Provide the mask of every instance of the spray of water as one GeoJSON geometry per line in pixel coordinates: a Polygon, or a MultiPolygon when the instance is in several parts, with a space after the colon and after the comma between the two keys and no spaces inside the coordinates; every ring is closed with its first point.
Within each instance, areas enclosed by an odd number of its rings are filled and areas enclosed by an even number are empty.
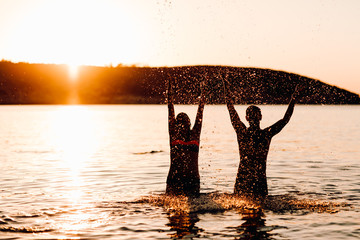
{"type": "Polygon", "coordinates": [[[187,213],[198,212],[221,212],[229,210],[236,210],[245,213],[251,211],[255,212],[265,210],[276,212],[293,211],[300,210],[323,213],[321,212],[333,213],[338,212],[341,208],[350,206],[344,203],[337,203],[318,200],[304,199],[299,199],[290,195],[270,195],[265,201],[261,202],[254,201],[242,198],[232,194],[224,193],[206,193],[208,194],[203,194],[198,198],[190,198],[183,196],[169,196],[161,194],[159,195],[146,196],[138,200],[137,203],[149,203],[156,206],[161,206],[168,212],[182,212],[187,213]]]}

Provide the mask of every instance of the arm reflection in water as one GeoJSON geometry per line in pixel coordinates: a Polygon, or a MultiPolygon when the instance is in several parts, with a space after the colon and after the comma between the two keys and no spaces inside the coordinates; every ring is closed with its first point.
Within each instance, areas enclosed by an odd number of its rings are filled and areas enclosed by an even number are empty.
{"type": "Polygon", "coordinates": [[[197,213],[178,212],[174,212],[172,213],[168,213],[168,216],[169,222],[166,226],[170,227],[170,231],[175,231],[175,233],[171,234],[170,233],[171,238],[179,239],[189,235],[193,235],[195,238],[198,234],[198,233],[203,231],[203,229],[199,228],[195,225],[199,220],[197,213]]]}
{"type": "Polygon", "coordinates": [[[198,197],[200,193],[200,177],[198,167],[198,158],[199,152],[200,136],[202,125],[204,106],[205,102],[203,93],[201,95],[196,118],[193,128],[191,130],[191,125],[190,120],[187,114],[182,112],[175,116],[174,106],[172,96],[172,84],[170,79],[168,85],[168,103],[169,125],[170,151],[170,156],[171,160],[170,167],[167,179],[166,194],[173,195],[182,195],[198,197]]]}
{"type": "Polygon", "coordinates": [[[273,234],[269,233],[274,229],[270,227],[266,227],[265,224],[266,220],[264,219],[264,215],[261,208],[257,208],[259,209],[245,209],[245,210],[241,212],[242,218],[244,221],[240,226],[236,227],[236,232],[240,235],[239,238],[234,238],[237,239],[242,239],[247,240],[254,239],[261,239],[265,240],[269,239],[273,239],[273,234]]]}

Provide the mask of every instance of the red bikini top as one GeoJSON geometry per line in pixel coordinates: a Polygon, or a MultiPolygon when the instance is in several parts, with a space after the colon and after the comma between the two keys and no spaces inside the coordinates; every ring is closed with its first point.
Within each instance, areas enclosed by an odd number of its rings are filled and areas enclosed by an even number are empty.
{"type": "Polygon", "coordinates": [[[190,145],[194,145],[199,146],[199,142],[195,140],[192,140],[187,142],[180,140],[175,140],[172,142],[171,143],[172,146],[179,145],[188,145],[186,146],[190,145]]]}

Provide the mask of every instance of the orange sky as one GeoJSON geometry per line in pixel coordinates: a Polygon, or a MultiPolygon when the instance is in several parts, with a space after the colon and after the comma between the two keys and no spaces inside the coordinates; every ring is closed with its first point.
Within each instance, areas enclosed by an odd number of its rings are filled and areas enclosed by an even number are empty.
{"type": "Polygon", "coordinates": [[[55,63],[64,63],[74,65],[116,65],[120,63],[157,66],[192,65],[204,64],[261,67],[288,71],[311,77],[360,94],[360,0],[294,0],[290,1],[286,0],[156,0],[0,0],[0,59],[16,61],[55,63]]]}

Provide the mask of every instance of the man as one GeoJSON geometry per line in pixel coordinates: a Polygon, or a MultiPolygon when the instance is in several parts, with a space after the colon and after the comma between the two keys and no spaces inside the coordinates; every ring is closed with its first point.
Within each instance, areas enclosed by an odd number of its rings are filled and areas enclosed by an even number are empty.
{"type": "Polygon", "coordinates": [[[293,113],[295,102],[298,95],[298,86],[292,96],[286,112],[283,118],[271,126],[264,129],[259,128],[262,117],[260,108],[252,105],[247,108],[246,113],[246,119],[249,123],[249,127],[246,127],[245,125],[240,119],[235,109],[232,101],[229,97],[224,86],[225,94],[225,99],[230,116],[232,124],[235,130],[239,147],[240,161],[236,181],[234,188],[234,194],[247,198],[260,200],[264,200],[268,193],[266,173],[266,162],[270,144],[272,137],[281,131],[289,121],[293,113]]]}

